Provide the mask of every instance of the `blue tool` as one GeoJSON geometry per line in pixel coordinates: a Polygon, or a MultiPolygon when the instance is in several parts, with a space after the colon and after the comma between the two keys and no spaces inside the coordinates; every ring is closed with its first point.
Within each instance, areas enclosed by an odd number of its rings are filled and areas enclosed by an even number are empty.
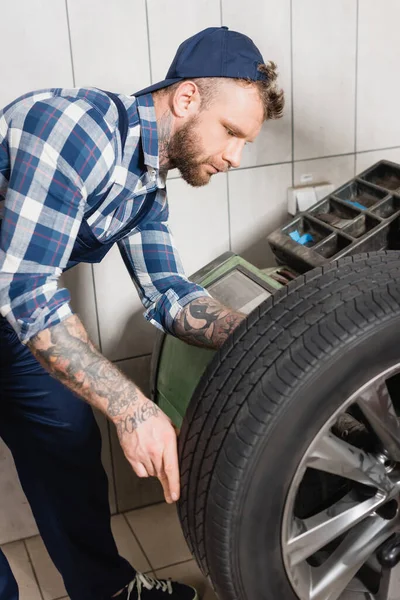
{"type": "Polygon", "coordinates": [[[292,239],[296,242],[302,245],[304,245],[311,242],[315,242],[312,235],[308,233],[304,234],[301,236],[297,229],[289,234],[292,239]]]}
{"type": "Polygon", "coordinates": [[[345,202],[357,208],[362,210],[366,210],[366,207],[358,202],[348,200],[344,200],[347,201],[345,202]]]}

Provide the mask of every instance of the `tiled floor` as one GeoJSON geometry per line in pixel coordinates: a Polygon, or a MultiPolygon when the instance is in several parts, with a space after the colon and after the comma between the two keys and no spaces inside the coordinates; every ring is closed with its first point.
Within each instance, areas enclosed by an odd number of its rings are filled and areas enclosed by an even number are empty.
{"type": "MultiPolygon", "coordinates": [[[[120,554],[126,558],[138,570],[160,578],[170,578],[190,584],[197,588],[200,596],[204,600],[218,600],[200,572],[188,549],[179,525],[175,507],[163,503],[112,517],[112,528],[120,554]]],[[[1,547],[7,557],[20,588],[20,600],[68,600],[61,577],[51,561],[40,537],[36,536],[28,539],[7,544],[1,547]]]]}

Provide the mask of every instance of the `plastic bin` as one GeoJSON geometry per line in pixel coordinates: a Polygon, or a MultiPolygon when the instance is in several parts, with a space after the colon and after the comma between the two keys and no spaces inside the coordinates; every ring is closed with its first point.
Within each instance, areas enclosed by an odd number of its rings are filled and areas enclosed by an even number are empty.
{"type": "Polygon", "coordinates": [[[400,249],[400,165],[387,161],[380,161],[357,176],[314,205],[307,211],[299,214],[285,226],[278,229],[268,236],[268,241],[279,263],[286,264],[300,272],[303,272],[337,258],[360,252],[387,249],[400,249]],[[311,234],[312,240],[307,236],[305,243],[299,243],[305,233],[311,234]],[[290,235],[295,233],[295,240],[290,235]]]}

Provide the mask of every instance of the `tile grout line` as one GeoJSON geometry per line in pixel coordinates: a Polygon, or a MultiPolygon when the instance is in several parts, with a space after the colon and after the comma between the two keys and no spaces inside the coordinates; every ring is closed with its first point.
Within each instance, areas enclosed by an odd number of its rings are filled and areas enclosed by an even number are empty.
{"type": "Polygon", "coordinates": [[[96,319],[96,323],[98,336],[99,346],[100,353],[102,353],[102,342],[100,326],[99,314],[97,296],[97,291],[95,278],[94,271],[94,266],[95,265],[91,264],[92,282],[93,286],[94,298],[95,311],[96,319]]]}
{"type": "Polygon", "coordinates": [[[115,472],[116,470],[114,460],[114,456],[111,438],[111,423],[107,418],[107,427],[109,442],[109,447],[111,463],[112,479],[112,486],[114,491],[115,505],[116,514],[119,514],[119,506],[117,490],[116,476],[115,472]]]}
{"type": "Polygon", "coordinates": [[[136,535],[129,521],[126,516],[126,513],[120,513],[123,517],[128,526],[128,527],[135,539],[140,549],[148,562],[150,566],[152,571],[155,572],[155,570],[141,543],[139,539],[136,535]]]}
{"type": "Polygon", "coordinates": [[[295,172],[294,139],[294,89],[293,85],[294,77],[294,68],[293,61],[294,57],[293,44],[293,0],[290,0],[290,44],[291,66],[291,134],[292,156],[292,187],[294,187],[295,172]]]}
{"type": "Polygon", "coordinates": [[[115,364],[117,364],[124,361],[136,359],[140,358],[144,358],[153,355],[150,353],[146,353],[146,354],[128,357],[126,358],[117,359],[110,362],[112,362],[115,364]]]}
{"type": "MultiPolygon", "coordinates": [[[[71,63],[73,84],[74,88],[76,85],[75,69],[72,44],[71,27],[70,22],[68,4],[68,0],[65,0],[65,5],[66,13],[69,44],[71,63]]],[[[101,353],[102,351],[102,344],[99,317],[98,304],[97,299],[96,286],[94,274],[94,269],[93,265],[90,265],[91,269],[94,294],[95,313],[98,338],[99,342],[99,347],[101,353]]]]}
{"type": "Polygon", "coordinates": [[[228,233],[229,251],[232,251],[232,233],[231,220],[230,199],[229,178],[229,173],[227,173],[226,180],[227,198],[227,202],[228,224],[228,233]]]}
{"type": "Polygon", "coordinates": [[[28,561],[32,569],[33,574],[41,599],[44,600],[44,598],[37,574],[34,565],[32,558],[29,551],[28,546],[25,539],[24,538],[23,543],[28,559],[28,561]]]}
{"type": "MultiPolygon", "coordinates": [[[[230,174],[237,172],[260,168],[270,167],[295,164],[304,162],[308,162],[327,159],[332,158],[336,158],[348,156],[352,156],[356,153],[352,150],[351,152],[313,157],[299,159],[292,161],[292,160],[270,163],[251,165],[244,167],[240,167],[229,171],[230,174]]],[[[400,145],[396,145],[398,146],[394,146],[379,148],[372,148],[365,150],[359,150],[356,154],[365,154],[373,152],[381,152],[389,150],[395,150],[400,149],[400,145]]],[[[171,182],[172,180],[180,179],[179,176],[170,178],[171,182]]],[[[125,359],[118,359],[121,360],[127,360],[125,359]]]]}
{"type": "Polygon", "coordinates": [[[73,55],[71,31],[69,13],[68,4],[68,0],[65,0],[66,17],[67,21],[68,36],[69,42],[69,46],[71,62],[71,63],[73,85],[74,88],[76,86],[75,73],[75,68],[73,55]]]}
{"type": "Polygon", "coordinates": [[[196,566],[198,564],[193,556],[191,559],[189,559],[182,561],[166,565],[167,566],[160,567],[156,569],[155,568],[155,572],[172,567],[173,567],[190,563],[195,562],[196,566]]]}
{"type": "Polygon", "coordinates": [[[148,9],[148,0],[144,0],[145,2],[146,24],[147,31],[148,49],[149,66],[150,78],[150,83],[153,84],[152,63],[151,51],[150,34],[149,18],[148,9]]]}
{"type": "Polygon", "coordinates": [[[357,162],[357,142],[358,114],[358,60],[359,54],[358,50],[359,44],[359,13],[360,11],[359,0],[356,0],[356,37],[355,60],[355,98],[354,121],[354,176],[356,176],[357,162]]]}

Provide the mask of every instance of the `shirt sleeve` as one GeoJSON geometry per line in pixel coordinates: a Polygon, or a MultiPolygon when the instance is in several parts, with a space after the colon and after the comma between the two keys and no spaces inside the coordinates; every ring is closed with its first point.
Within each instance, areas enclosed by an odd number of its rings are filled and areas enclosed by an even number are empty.
{"type": "Polygon", "coordinates": [[[58,289],[58,278],[68,262],[79,229],[87,196],[101,192],[115,163],[115,141],[109,126],[100,112],[83,99],[68,99],[55,96],[26,105],[22,103],[11,113],[5,136],[9,157],[9,179],[5,197],[0,233],[0,312],[11,324],[22,342],[26,343],[41,330],[58,323],[72,314],[69,293],[66,289],[58,289]]]}
{"type": "Polygon", "coordinates": [[[135,232],[124,238],[118,243],[124,261],[136,286],[142,302],[146,309],[144,315],[147,320],[160,329],[174,335],[173,323],[182,308],[196,298],[210,295],[204,288],[189,281],[185,274],[179,254],[174,244],[173,237],[168,225],[160,219],[145,225],[140,231],[135,232]]]}

